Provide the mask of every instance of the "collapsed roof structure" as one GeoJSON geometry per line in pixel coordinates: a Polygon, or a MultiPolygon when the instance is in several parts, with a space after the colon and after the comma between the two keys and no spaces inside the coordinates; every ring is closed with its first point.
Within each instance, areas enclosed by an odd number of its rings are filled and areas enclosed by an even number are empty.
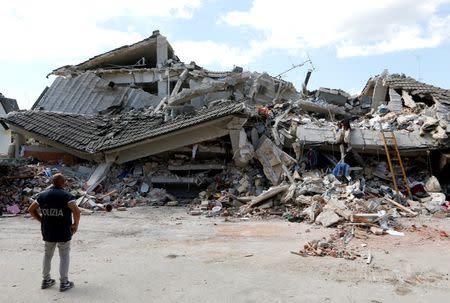
{"type": "Polygon", "coordinates": [[[242,103],[226,103],[206,109],[200,110],[194,115],[182,115],[173,120],[164,121],[164,116],[153,115],[152,112],[131,111],[120,115],[104,115],[90,116],[86,115],[40,111],[29,111],[10,116],[8,122],[13,129],[30,135],[42,142],[47,142],[51,145],[71,153],[81,158],[103,162],[107,161],[119,164],[173,149],[228,135],[231,129],[240,129],[246,120],[243,115],[244,109],[242,103]]]}
{"type": "MultiPolygon", "coordinates": [[[[176,153],[181,151],[191,153],[194,162],[196,152],[214,146],[227,151],[228,162],[243,169],[257,160],[271,186],[287,180],[293,182],[294,176],[300,174],[302,161],[306,158],[304,151],[312,148],[332,153],[339,144],[339,135],[336,131],[337,120],[348,120],[351,126],[350,141],[353,156],[360,165],[365,166],[359,153],[376,154],[384,152],[380,131],[393,131],[397,139],[397,145],[402,154],[425,155],[434,150],[444,151],[449,148],[450,91],[425,84],[403,75],[383,73],[370,79],[357,97],[338,89],[320,88],[314,91],[307,90],[308,74],[300,92],[292,84],[264,73],[244,71],[240,66],[225,72],[209,71],[192,62],[188,64],[180,61],[168,41],[156,30],[150,37],[134,44],[121,47],[94,57],[80,64],[60,67],[49,74],[58,76],[50,87],[46,88],[30,110],[11,113],[1,120],[15,131],[83,159],[95,161],[100,164],[89,183],[92,188],[102,180],[113,163],[122,164],[169,152],[176,153]]],[[[186,170],[195,170],[205,165],[199,163],[197,168],[191,165],[186,170]]],[[[336,165],[338,159],[326,156],[336,165]]]]}

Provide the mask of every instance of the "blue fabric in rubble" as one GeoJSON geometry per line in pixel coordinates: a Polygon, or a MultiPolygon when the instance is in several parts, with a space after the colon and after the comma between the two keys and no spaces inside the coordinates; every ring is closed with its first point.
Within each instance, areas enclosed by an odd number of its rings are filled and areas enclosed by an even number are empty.
{"type": "Polygon", "coordinates": [[[333,170],[333,175],[337,177],[342,175],[346,177],[350,176],[349,175],[349,171],[350,167],[347,163],[345,163],[341,162],[343,163],[338,163],[334,169],[333,170]]]}

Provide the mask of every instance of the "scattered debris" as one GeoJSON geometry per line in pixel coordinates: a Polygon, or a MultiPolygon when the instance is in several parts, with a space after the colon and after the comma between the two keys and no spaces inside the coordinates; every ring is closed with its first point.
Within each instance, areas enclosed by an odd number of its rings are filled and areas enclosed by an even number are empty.
{"type": "Polygon", "coordinates": [[[376,235],[405,235],[396,231],[396,218],[424,214],[448,216],[450,212],[448,169],[450,156],[444,152],[449,148],[450,91],[419,82],[404,75],[383,73],[370,79],[360,94],[354,97],[339,89],[320,88],[309,92],[305,85],[300,92],[290,83],[264,73],[245,71],[240,66],[226,72],[209,71],[192,62],[188,64],[180,61],[165,37],[156,30],[152,36],[137,43],[107,52],[74,66],[65,66],[52,71],[57,77],[51,87],[45,90],[31,110],[11,112],[0,120],[2,126],[16,132],[16,150],[35,149],[44,154],[49,146],[75,159],[71,165],[52,164],[38,159],[8,159],[0,162],[0,206],[3,214],[23,213],[33,197],[50,185],[51,175],[59,171],[68,177],[68,188],[85,212],[123,210],[138,206],[185,206],[190,215],[237,217],[247,221],[251,218],[283,217],[292,222],[305,221],[327,227],[343,225],[348,228],[340,237],[308,243],[299,254],[355,258],[356,254],[340,248],[336,240],[343,237],[344,245],[358,235],[357,229],[366,229],[376,235]],[[390,156],[384,151],[381,131],[392,132],[407,176],[393,184],[398,168],[390,165],[390,156]]]}
{"type": "Polygon", "coordinates": [[[337,229],[335,233],[331,235],[329,239],[324,239],[311,241],[304,245],[303,249],[298,252],[290,252],[304,257],[311,256],[330,256],[336,258],[343,258],[349,260],[354,260],[362,256],[360,253],[356,251],[347,249],[345,243],[341,238],[346,234],[346,230],[342,229],[337,229]]]}
{"type": "Polygon", "coordinates": [[[326,227],[328,227],[333,225],[339,222],[341,219],[334,211],[330,210],[325,210],[318,215],[315,221],[317,223],[319,223],[326,227]]]}
{"type": "Polygon", "coordinates": [[[400,232],[393,230],[390,229],[386,230],[386,233],[390,235],[397,236],[402,236],[406,235],[402,232],[400,232]]]}

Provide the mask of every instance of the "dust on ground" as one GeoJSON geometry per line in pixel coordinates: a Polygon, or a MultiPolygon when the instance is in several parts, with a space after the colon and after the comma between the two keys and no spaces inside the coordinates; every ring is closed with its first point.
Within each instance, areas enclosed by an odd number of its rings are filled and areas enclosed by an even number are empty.
{"type": "MultiPolygon", "coordinates": [[[[79,232],[73,237],[70,277],[75,283],[75,289],[60,294],[57,287],[45,290],[40,289],[40,277],[43,249],[38,222],[26,217],[0,218],[0,267],[3,273],[0,282],[0,302],[292,302],[447,302],[450,295],[450,239],[444,235],[450,232],[449,218],[444,219],[425,217],[400,220],[404,227],[405,237],[368,235],[351,239],[349,246],[371,254],[374,260],[368,265],[362,257],[353,261],[328,257],[302,257],[289,252],[299,250],[306,242],[330,235],[334,230],[303,223],[290,223],[283,220],[245,221],[238,219],[210,218],[189,216],[183,208],[161,208],[139,207],[125,212],[99,213],[89,216],[82,216],[79,232]]],[[[52,270],[53,277],[58,277],[58,257],[56,252],[52,270]]]]}

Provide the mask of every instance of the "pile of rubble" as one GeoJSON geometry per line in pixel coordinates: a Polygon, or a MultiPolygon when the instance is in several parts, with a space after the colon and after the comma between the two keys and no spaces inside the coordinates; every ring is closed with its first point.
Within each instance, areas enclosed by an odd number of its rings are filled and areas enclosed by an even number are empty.
{"type": "MultiPolygon", "coordinates": [[[[310,221],[328,227],[344,222],[351,222],[369,226],[378,225],[387,230],[391,220],[401,216],[415,216],[419,214],[448,214],[448,203],[445,196],[441,191],[439,183],[435,177],[427,179],[416,179],[412,188],[413,199],[408,199],[402,195],[403,205],[393,200],[399,198],[391,187],[384,174],[387,173],[384,166],[383,176],[378,170],[366,174],[362,171],[354,170],[352,174],[356,180],[337,177],[331,173],[332,165],[330,168],[322,170],[307,170],[303,172],[294,171],[293,183],[287,182],[273,186],[262,192],[258,191],[257,187],[268,182],[263,176],[262,172],[255,169],[253,175],[259,176],[253,181],[247,176],[237,180],[231,175],[231,187],[216,194],[204,195],[198,198],[201,200],[200,211],[206,205],[208,210],[215,206],[219,196],[221,204],[227,207],[227,215],[232,214],[238,216],[256,216],[281,215],[292,221],[310,221]]],[[[198,215],[198,208],[193,212],[198,215]]]]}
{"type": "MultiPolygon", "coordinates": [[[[349,260],[354,260],[362,256],[358,249],[353,248],[348,250],[347,245],[351,240],[354,236],[356,230],[352,227],[344,229],[344,228],[335,229],[337,230],[328,238],[323,238],[318,240],[314,240],[307,243],[304,246],[299,252],[290,252],[304,257],[311,256],[317,257],[330,256],[336,258],[343,258],[349,260]]],[[[371,257],[369,254],[367,257],[367,263],[371,263],[371,257]]]]}
{"type": "Polygon", "coordinates": [[[51,166],[38,163],[35,160],[29,159],[27,160],[0,160],[0,190],[2,194],[0,197],[0,211],[4,216],[11,215],[16,215],[20,213],[25,213],[33,198],[36,198],[39,193],[51,187],[51,180],[53,175],[57,173],[62,173],[66,176],[67,182],[67,189],[72,195],[77,196],[84,195],[83,187],[93,168],[85,165],[79,165],[71,167],[61,166],[51,166]]]}
{"type": "MultiPolygon", "coordinates": [[[[119,209],[142,205],[188,205],[191,215],[251,217],[283,216],[291,221],[309,221],[329,227],[344,223],[377,228],[388,231],[395,227],[395,217],[422,214],[448,215],[449,181],[445,177],[450,157],[445,151],[449,149],[450,91],[432,86],[402,75],[385,72],[370,79],[360,94],[353,96],[339,89],[320,88],[313,91],[308,90],[309,70],[300,92],[290,83],[266,73],[248,72],[239,67],[227,72],[209,71],[192,62],[188,64],[180,61],[165,38],[156,30],[151,37],[132,45],[115,49],[73,66],[65,66],[51,72],[58,76],[50,88],[46,89],[30,111],[13,112],[0,121],[19,134],[33,136],[40,142],[77,157],[97,164],[87,181],[76,188],[77,203],[83,208],[104,210],[119,209]],[[385,147],[395,145],[392,141],[386,142],[386,133],[396,137],[395,146],[401,155],[407,178],[393,183],[395,169],[389,169],[385,147]],[[441,184],[432,174],[441,171],[441,184]]],[[[27,145],[17,147],[26,150],[27,145]]]]}

